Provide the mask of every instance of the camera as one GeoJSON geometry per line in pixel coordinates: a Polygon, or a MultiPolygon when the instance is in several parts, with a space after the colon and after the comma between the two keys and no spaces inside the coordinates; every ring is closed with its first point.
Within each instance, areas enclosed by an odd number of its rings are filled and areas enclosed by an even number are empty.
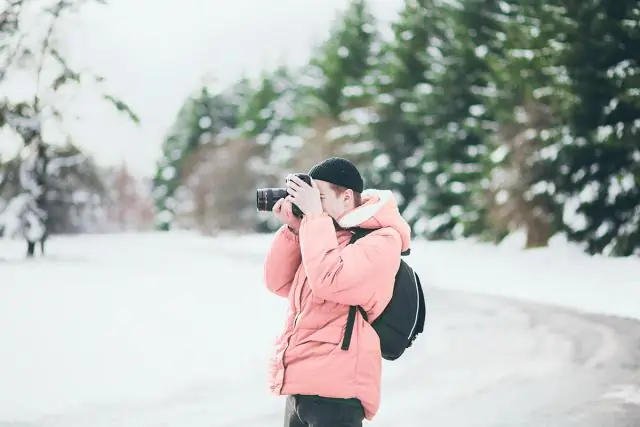
{"type": "MultiPolygon", "coordinates": [[[[257,189],[256,193],[257,211],[271,211],[277,201],[288,196],[287,188],[263,188],[257,189]]],[[[300,173],[293,174],[311,186],[311,178],[308,174],[300,173]]],[[[294,216],[300,218],[304,215],[297,206],[293,203],[292,208],[294,216]]]]}

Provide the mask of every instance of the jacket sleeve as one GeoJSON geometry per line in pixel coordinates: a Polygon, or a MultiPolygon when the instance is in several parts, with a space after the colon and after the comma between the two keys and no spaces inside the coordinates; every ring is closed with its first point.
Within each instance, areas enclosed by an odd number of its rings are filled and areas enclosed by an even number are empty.
{"type": "Polygon", "coordinates": [[[287,226],[283,225],[277,232],[267,254],[263,274],[263,279],[266,285],[267,289],[279,296],[287,297],[288,295],[296,273],[301,263],[301,255],[300,251],[299,238],[289,230],[287,226]]]}
{"type": "Polygon", "coordinates": [[[375,231],[342,249],[339,245],[332,219],[324,214],[304,218],[300,231],[300,240],[302,259],[313,294],[320,298],[341,304],[363,306],[380,299],[390,298],[395,277],[400,264],[401,240],[400,234],[392,228],[385,228],[375,231]]]}

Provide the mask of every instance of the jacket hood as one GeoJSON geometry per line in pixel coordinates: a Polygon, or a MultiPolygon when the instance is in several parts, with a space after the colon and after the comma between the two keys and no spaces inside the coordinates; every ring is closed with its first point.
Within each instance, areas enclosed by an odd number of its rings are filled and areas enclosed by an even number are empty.
{"type": "Polygon", "coordinates": [[[411,234],[411,230],[409,225],[399,212],[398,206],[392,191],[388,190],[381,190],[369,189],[362,192],[362,205],[348,212],[338,219],[338,225],[345,229],[357,227],[368,229],[375,229],[387,227],[395,229],[399,234],[402,240],[402,251],[406,251],[410,248],[411,234]]]}

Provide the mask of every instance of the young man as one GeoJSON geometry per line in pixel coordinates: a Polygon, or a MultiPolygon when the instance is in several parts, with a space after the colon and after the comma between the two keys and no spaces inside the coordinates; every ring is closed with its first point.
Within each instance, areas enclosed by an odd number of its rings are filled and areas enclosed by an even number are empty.
{"type": "Polygon", "coordinates": [[[277,202],[272,211],[285,224],[277,231],[268,253],[264,268],[264,280],[269,291],[289,299],[289,310],[283,332],[277,341],[270,372],[272,393],[287,396],[284,427],[361,427],[364,419],[372,420],[379,408],[382,358],[377,334],[362,316],[357,316],[350,347],[346,352],[341,347],[350,305],[359,305],[365,309],[371,322],[381,314],[391,298],[395,275],[399,267],[401,252],[410,247],[410,228],[399,212],[391,191],[368,190],[363,192],[363,179],[355,166],[343,158],[330,158],[314,166],[309,173],[313,180],[311,186],[293,175],[288,185],[288,197],[277,202]],[[349,245],[354,226],[377,230],[349,245]],[[298,219],[292,213],[292,202],[303,212],[303,219],[298,219]]]}

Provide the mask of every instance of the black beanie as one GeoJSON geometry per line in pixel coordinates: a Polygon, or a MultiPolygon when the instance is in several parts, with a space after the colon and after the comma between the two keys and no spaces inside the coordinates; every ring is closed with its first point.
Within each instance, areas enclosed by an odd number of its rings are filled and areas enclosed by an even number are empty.
{"type": "Polygon", "coordinates": [[[310,169],[309,174],[314,180],[319,180],[328,182],[355,191],[353,192],[362,193],[364,189],[364,184],[363,179],[355,165],[348,160],[337,157],[332,157],[317,164],[310,169]]]}

